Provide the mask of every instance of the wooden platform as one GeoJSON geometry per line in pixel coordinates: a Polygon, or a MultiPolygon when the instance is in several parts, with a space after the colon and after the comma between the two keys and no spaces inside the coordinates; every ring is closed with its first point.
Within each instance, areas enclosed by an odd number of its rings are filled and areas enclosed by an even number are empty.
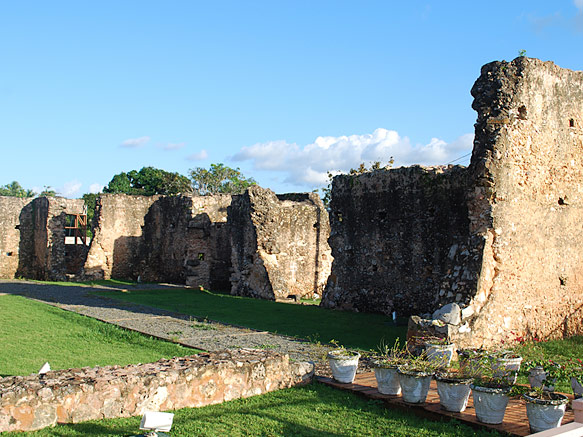
{"type": "MultiPolygon", "coordinates": [[[[521,399],[511,399],[506,410],[503,424],[497,425],[489,425],[478,422],[475,413],[472,396],[471,395],[466,410],[461,413],[452,413],[441,409],[435,380],[432,380],[426,403],[419,405],[413,405],[405,403],[400,396],[383,395],[378,392],[376,380],[373,371],[368,373],[358,374],[352,384],[339,383],[330,378],[318,376],[317,380],[333,387],[354,392],[369,398],[384,401],[387,408],[394,408],[416,414],[420,416],[435,420],[442,420],[455,419],[475,428],[492,429],[514,436],[526,436],[531,434],[529,428],[526,412],[526,402],[521,399]]],[[[568,408],[561,424],[566,424],[574,420],[573,412],[568,408]]],[[[571,400],[572,395],[567,394],[571,400]]]]}

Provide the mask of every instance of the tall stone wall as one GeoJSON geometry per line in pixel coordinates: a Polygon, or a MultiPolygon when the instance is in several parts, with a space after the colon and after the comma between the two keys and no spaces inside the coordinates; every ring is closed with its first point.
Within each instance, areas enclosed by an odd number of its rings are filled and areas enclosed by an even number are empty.
{"type": "Polygon", "coordinates": [[[430,313],[426,320],[416,317],[411,320],[409,333],[438,326],[439,333],[451,337],[459,346],[488,346],[519,337],[543,339],[583,334],[583,205],[583,73],[561,69],[552,63],[522,57],[510,62],[495,62],[485,65],[472,90],[474,108],[478,113],[471,164],[468,168],[426,169],[416,167],[375,172],[360,176],[341,176],[334,179],[331,208],[333,265],[322,305],[388,312],[396,309],[399,314],[430,313]],[[439,319],[441,324],[432,323],[432,318],[439,319]]]}
{"type": "Polygon", "coordinates": [[[144,265],[140,271],[141,277],[147,281],[165,281],[177,283],[185,283],[190,286],[201,286],[215,290],[228,290],[230,273],[230,252],[229,227],[227,223],[227,208],[231,202],[231,195],[216,195],[214,196],[182,196],[162,197],[153,203],[144,220],[144,247],[143,251],[144,265]]]}
{"type": "Polygon", "coordinates": [[[62,423],[72,423],[109,418],[136,416],[148,411],[160,411],[203,406],[256,395],[309,382],[313,376],[313,364],[289,361],[289,356],[266,351],[244,349],[237,351],[228,351],[162,360],[155,363],[132,365],[123,367],[115,366],[51,371],[42,376],[35,375],[0,378],[0,431],[30,431],[62,423]]]}
{"type": "Polygon", "coordinates": [[[11,278],[18,276],[43,280],[64,280],[71,272],[71,267],[75,258],[84,259],[86,248],[68,247],[76,245],[65,245],[65,228],[67,214],[82,214],[84,210],[84,201],[79,199],[68,199],[60,197],[43,197],[32,199],[23,199],[1,196],[0,201],[0,260],[0,277],[11,278]]]}
{"type": "Polygon", "coordinates": [[[485,65],[472,90],[475,99],[473,105],[478,114],[473,154],[469,171],[474,188],[468,194],[472,234],[482,240],[482,266],[475,296],[467,307],[473,315],[456,335],[460,343],[488,343],[512,337],[511,331],[528,337],[547,338],[583,334],[583,180],[583,73],[559,68],[554,63],[521,57],[511,62],[495,62],[485,65]]]}
{"type": "Polygon", "coordinates": [[[331,255],[327,240],[329,233],[328,215],[320,199],[315,193],[276,195],[270,190],[256,186],[249,188],[245,194],[235,197],[229,211],[228,221],[231,227],[232,260],[233,274],[231,278],[232,286],[231,294],[272,299],[288,298],[288,296],[311,297],[316,293],[320,295],[330,271],[331,255]]]}
{"type": "Polygon", "coordinates": [[[333,179],[330,221],[331,225],[330,243],[334,261],[321,306],[391,314],[395,310],[400,316],[425,313],[447,302],[467,303],[475,290],[478,264],[475,260],[470,241],[468,212],[466,203],[467,179],[465,168],[460,166],[438,167],[415,167],[381,170],[359,175],[341,175],[333,179]]]}
{"type": "Polygon", "coordinates": [[[143,255],[143,228],[145,224],[144,220],[152,204],[158,200],[160,196],[134,196],[119,194],[102,194],[97,199],[93,230],[94,234],[84,268],[84,276],[89,279],[97,279],[122,278],[136,280],[143,269],[144,262],[143,255]]]}
{"type": "Polygon", "coordinates": [[[84,270],[85,278],[120,278],[158,282],[185,283],[189,285],[225,289],[229,286],[230,266],[230,242],[228,234],[227,210],[232,198],[228,195],[208,196],[131,196],[119,194],[106,194],[98,198],[94,236],[84,270]]]}
{"type": "Polygon", "coordinates": [[[33,240],[28,240],[21,238],[21,235],[32,235],[32,198],[20,198],[4,196],[0,196],[0,278],[13,278],[26,271],[25,266],[31,264],[33,249],[29,243],[33,240]],[[21,272],[17,274],[20,266],[21,272]],[[24,261],[28,258],[29,262],[24,261]]]}

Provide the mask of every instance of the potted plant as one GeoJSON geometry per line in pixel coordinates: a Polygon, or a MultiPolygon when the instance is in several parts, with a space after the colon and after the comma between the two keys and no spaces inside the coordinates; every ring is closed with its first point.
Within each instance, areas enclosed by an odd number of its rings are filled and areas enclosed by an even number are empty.
{"type": "Polygon", "coordinates": [[[372,362],[379,393],[389,395],[399,395],[401,392],[401,388],[397,371],[398,366],[404,364],[406,361],[406,354],[404,350],[400,348],[399,339],[397,338],[392,348],[389,348],[383,344],[379,347],[380,355],[374,358],[372,362]]]}
{"type": "Polygon", "coordinates": [[[515,384],[522,360],[522,357],[513,351],[507,350],[503,350],[499,351],[492,352],[492,357],[494,360],[491,365],[495,372],[495,376],[499,377],[506,376],[510,385],[515,384]]]}
{"type": "Polygon", "coordinates": [[[466,408],[471,391],[470,385],[474,379],[461,368],[459,372],[447,371],[437,372],[435,376],[437,384],[437,389],[441,406],[446,410],[452,412],[463,412],[466,408]]]}
{"type": "Polygon", "coordinates": [[[358,366],[358,362],[360,357],[360,353],[346,349],[342,346],[338,345],[335,341],[330,342],[338,348],[327,353],[328,362],[332,372],[333,378],[337,381],[343,383],[352,383],[354,380],[358,366]]]}
{"type": "Polygon", "coordinates": [[[437,361],[441,367],[445,368],[449,366],[452,360],[455,349],[455,345],[448,340],[447,337],[442,338],[436,337],[429,337],[424,339],[425,348],[428,360],[437,361]]]}
{"type": "Polygon", "coordinates": [[[440,362],[429,360],[425,352],[417,356],[410,354],[407,357],[405,363],[398,367],[399,381],[402,391],[403,400],[408,403],[415,404],[424,403],[427,396],[431,380],[436,371],[440,366],[440,362]]]}
{"type": "Polygon", "coordinates": [[[498,371],[494,366],[496,358],[491,355],[481,357],[479,364],[479,371],[473,382],[470,386],[472,393],[475,411],[478,421],[489,424],[499,424],[503,422],[504,415],[508,404],[509,396],[512,386],[507,373],[498,371]]]}
{"type": "Polygon", "coordinates": [[[480,366],[480,360],[487,354],[487,350],[482,348],[465,348],[463,349],[458,349],[457,351],[459,367],[465,373],[470,375],[475,376],[479,370],[480,366]]]}

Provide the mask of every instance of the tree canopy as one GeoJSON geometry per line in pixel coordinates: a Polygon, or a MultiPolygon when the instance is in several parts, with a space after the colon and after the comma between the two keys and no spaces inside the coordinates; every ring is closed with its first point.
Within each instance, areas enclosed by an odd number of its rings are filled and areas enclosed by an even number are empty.
{"type": "Polygon", "coordinates": [[[144,167],[138,171],[133,170],[127,173],[123,172],[114,176],[107,186],[102,190],[106,193],[119,193],[135,195],[153,195],[157,194],[166,195],[173,195],[181,193],[187,193],[192,191],[190,180],[186,177],[177,173],[171,173],[164,170],[151,167],[144,167]]]}
{"type": "Polygon", "coordinates": [[[253,178],[245,178],[239,168],[233,169],[220,163],[218,164],[211,164],[209,169],[198,167],[189,171],[190,176],[194,192],[200,195],[225,194],[240,194],[246,190],[249,186],[257,184],[253,178]]]}
{"type": "Polygon", "coordinates": [[[23,188],[17,181],[13,181],[12,183],[4,185],[5,186],[0,187],[0,196],[7,196],[25,198],[34,197],[36,193],[32,190],[23,188]]]}

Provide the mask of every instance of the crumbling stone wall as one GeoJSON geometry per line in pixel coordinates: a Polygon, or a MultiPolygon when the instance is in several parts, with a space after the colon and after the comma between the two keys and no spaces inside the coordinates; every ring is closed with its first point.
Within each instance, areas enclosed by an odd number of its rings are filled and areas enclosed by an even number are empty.
{"type": "Polygon", "coordinates": [[[133,416],[142,414],[146,411],[160,411],[191,407],[198,407],[256,395],[309,382],[313,376],[313,364],[296,362],[290,363],[288,356],[266,351],[244,350],[228,351],[162,360],[152,363],[121,367],[113,366],[52,371],[43,376],[11,377],[0,378],[0,431],[28,431],[55,425],[59,423],[75,423],[89,420],[133,416]]]}
{"type": "Polygon", "coordinates": [[[233,269],[231,294],[242,295],[267,299],[283,299],[289,296],[304,297],[311,297],[316,293],[320,295],[330,271],[331,255],[327,240],[329,233],[328,215],[319,197],[315,193],[276,195],[270,190],[253,185],[241,196],[235,196],[229,211],[228,220],[231,226],[232,262],[233,269]]]}
{"type": "Polygon", "coordinates": [[[82,214],[84,209],[84,201],[79,199],[68,199],[60,197],[43,197],[32,199],[23,199],[1,196],[0,201],[0,252],[0,277],[11,278],[18,276],[43,280],[64,280],[71,269],[74,258],[84,259],[86,248],[79,249],[75,248],[71,249],[65,242],[65,222],[67,214],[82,214]]]}
{"type": "Polygon", "coordinates": [[[334,178],[332,187],[330,244],[334,261],[321,306],[391,314],[395,310],[400,316],[425,313],[449,301],[468,302],[475,289],[478,264],[474,261],[470,241],[468,212],[466,203],[467,181],[465,168],[460,166],[438,167],[413,166],[408,168],[386,169],[358,175],[342,175],[334,178]]]}
{"type": "Polygon", "coordinates": [[[435,185],[440,169],[398,169],[355,177],[345,176],[335,178],[332,194],[332,228],[331,243],[335,260],[322,305],[388,312],[394,308],[406,314],[427,312],[424,319],[417,317],[411,320],[410,333],[428,328],[452,338],[460,346],[488,346],[510,340],[519,335],[528,338],[551,338],[583,333],[583,256],[580,249],[583,239],[583,73],[561,69],[552,63],[522,57],[510,62],[495,62],[485,65],[472,90],[474,108],[478,113],[471,164],[467,169],[453,168],[443,171],[443,184],[435,185]]]}
{"type": "Polygon", "coordinates": [[[231,202],[231,195],[216,195],[214,196],[182,196],[162,197],[152,204],[145,218],[144,233],[144,247],[143,254],[145,266],[141,270],[141,277],[148,281],[165,281],[177,283],[185,283],[189,286],[201,286],[215,290],[229,290],[230,256],[231,251],[227,218],[227,208],[231,202]]]}
{"type": "Polygon", "coordinates": [[[475,294],[466,311],[470,316],[456,335],[460,343],[489,343],[512,337],[511,331],[529,338],[547,338],[583,334],[583,255],[581,251],[583,238],[583,73],[559,68],[553,63],[522,57],[510,62],[495,62],[485,65],[472,90],[475,99],[472,106],[478,113],[473,154],[469,171],[474,187],[468,194],[471,233],[481,239],[481,271],[475,294]]]}
{"type": "Polygon", "coordinates": [[[170,282],[216,289],[224,289],[229,285],[230,267],[230,241],[228,236],[227,209],[231,201],[230,195],[205,196],[131,196],[120,194],[106,194],[98,198],[94,236],[84,270],[85,278],[122,278],[158,282],[170,282]]]}
{"type": "Polygon", "coordinates": [[[93,236],[84,269],[84,276],[88,279],[99,279],[122,278],[136,280],[142,270],[144,257],[143,246],[143,235],[144,219],[153,203],[157,201],[160,196],[133,196],[121,194],[102,194],[97,199],[93,230],[93,236]]]}
{"type": "Polygon", "coordinates": [[[28,270],[23,266],[30,266],[33,252],[33,247],[29,244],[32,240],[22,239],[20,235],[32,235],[32,198],[21,198],[5,196],[0,196],[0,278],[13,278],[24,273],[28,270]],[[19,266],[21,271],[18,274],[19,266]]]}

